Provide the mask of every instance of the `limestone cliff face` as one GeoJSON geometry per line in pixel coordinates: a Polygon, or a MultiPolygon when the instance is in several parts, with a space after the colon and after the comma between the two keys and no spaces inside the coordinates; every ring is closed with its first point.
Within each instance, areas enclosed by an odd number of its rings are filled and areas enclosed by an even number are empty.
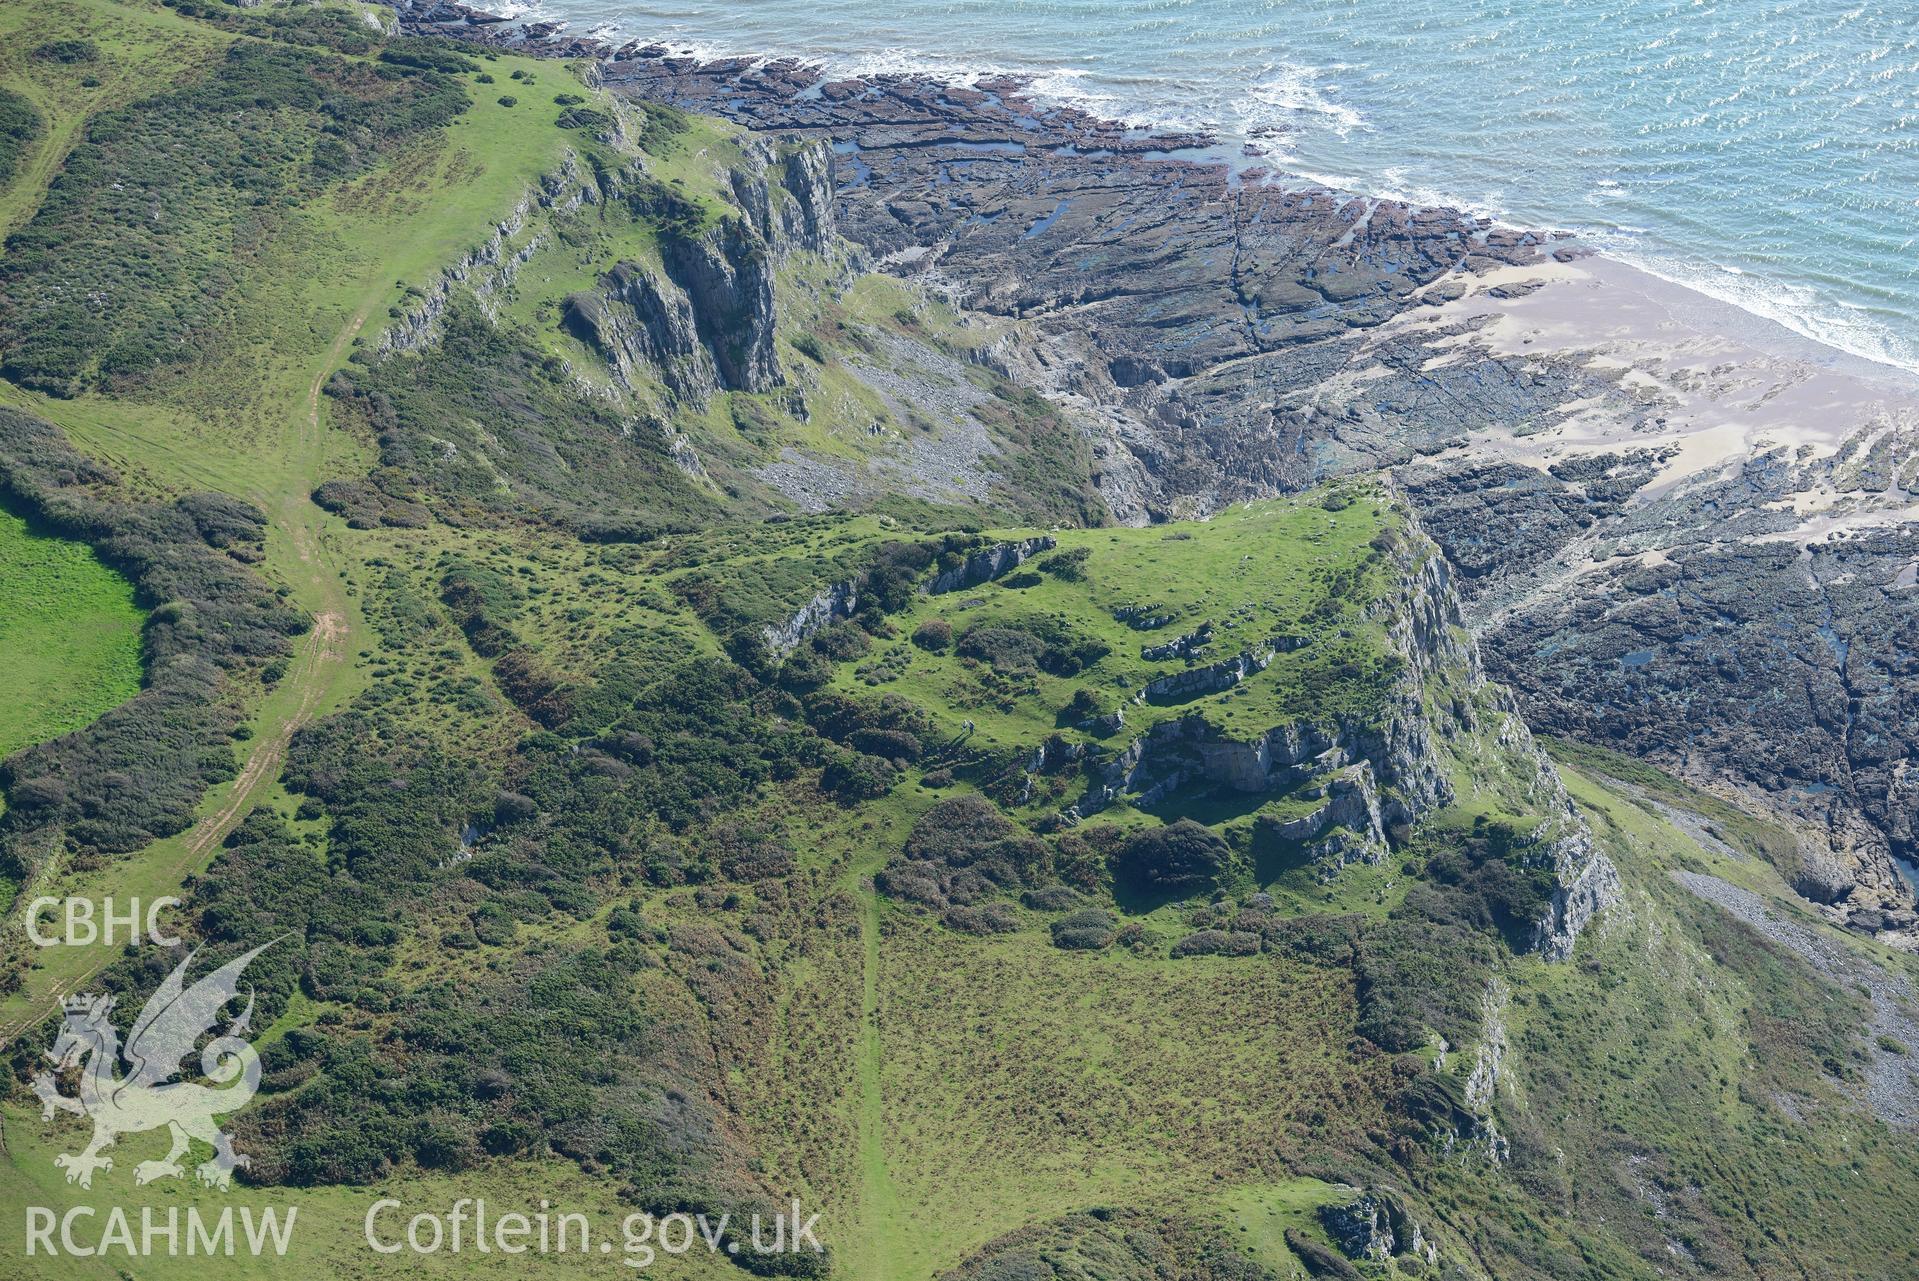
{"type": "Polygon", "coordinates": [[[1397,692],[1376,718],[1288,722],[1247,741],[1225,736],[1201,712],[1156,724],[1116,756],[1073,813],[1083,816],[1123,796],[1137,806],[1153,806],[1180,787],[1199,782],[1246,794],[1289,793],[1319,803],[1306,815],[1269,825],[1272,836],[1309,843],[1309,853],[1328,876],[1354,861],[1377,862],[1385,857],[1397,833],[1454,799],[1433,730],[1415,689],[1397,692]]]}
{"type": "Polygon", "coordinates": [[[729,218],[697,238],[665,237],[661,249],[667,272],[687,297],[697,330],[717,365],[721,386],[729,390],[766,391],[783,383],[774,349],[775,309],[772,250],[744,218],[729,218]]]}
{"type": "Polygon", "coordinates": [[[1533,945],[1547,960],[1562,961],[1569,959],[1580,934],[1599,912],[1618,900],[1622,889],[1617,871],[1608,858],[1595,847],[1589,828],[1570,811],[1544,853],[1554,869],[1557,886],[1547,913],[1535,926],[1533,945]]]}
{"type": "Polygon", "coordinates": [[[1275,651],[1270,646],[1246,651],[1230,659],[1174,673],[1147,683],[1137,697],[1140,702],[1178,702],[1228,689],[1269,666],[1275,651]]]}
{"type": "Polygon", "coordinates": [[[465,287],[491,316],[493,296],[511,283],[519,270],[546,242],[549,222],[537,215],[544,212],[568,212],[617,196],[626,176],[616,169],[600,173],[589,171],[574,153],[568,152],[558,168],[542,177],[491,230],[486,240],[442,271],[426,288],[414,291],[415,301],[380,335],[378,354],[420,351],[437,341],[442,317],[455,287],[465,287]]]}
{"type": "Polygon", "coordinates": [[[834,180],[830,149],[820,140],[780,148],[757,136],[746,141],[746,165],[729,170],[728,181],[736,201],[760,236],[782,260],[795,248],[826,255],[834,248],[837,232],[834,210],[834,180]]]}
{"type": "Polygon", "coordinates": [[[1618,871],[1598,848],[1587,825],[1575,812],[1555,768],[1536,744],[1510,691],[1486,679],[1476,644],[1466,627],[1450,564],[1423,532],[1416,533],[1424,555],[1388,625],[1402,654],[1428,679],[1450,670],[1462,672],[1473,700],[1455,700],[1455,717],[1463,728],[1485,734],[1484,715],[1477,726],[1470,706],[1476,701],[1489,701],[1497,721],[1493,741],[1517,772],[1531,774],[1526,783],[1528,805],[1545,820],[1533,835],[1528,858],[1553,869],[1556,888],[1545,916],[1534,925],[1533,947],[1551,960],[1568,960],[1579,935],[1594,916],[1620,896],[1618,871]]]}
{"type": "Polygon", "coordinates": [[[1438,1244],[1428,1234],[1427,1226],[1419,1221],[1412,1206],[1403,1197],[1388,1188],[1370,1188],[1345,1205],[1322,1205],[1317,1212],[1318,1221],[1346,1257],[1383,1264],[1393,1259],[1414,1259],[1435,1270],[1441,1265],[1438,1244]]]}
{"type": "Polygon", "coordinates": [[[769,651],[783,660],[804,642],[833,624],[851,617],[858,607],[860,584],[858,580],[850,580],[823,589],[790,617],[777,625],[769,625],[762,630],[769,651]]]}
{"type": "Polygon", "coordinates": [[[1229,737],[1200,710],[1153,725],[1107,762],[1067,819],[1077,819],[1121,798],[1148,808],[1181,787],[1199,784],[1246,794],[1287,794],[1312,806],[1302,814],[1263,821],[1267,835],[1300,843],[1328,879],[1351,862],[1379,862],[1420,821],[1456,800],[1455,778],[1471,778],[1473,787],[1496,785],[1504,802],[1540,817],[1541,823],[1520,845],[1520,859],[1553,869],[1556,892],[1533,933],[1533,948],[1552,960],[1568,958],[1580,931],[1620,893],[1618,875],[1574,810],[1554,767],[1535,743],[1508,691],[1486,679],[1476,646],[1464,628],[1449,566],[1407,513],[1407,526],[1385,546],[1398,580],[1371,608],[1402,662],[1400,677],[1384,699],[1366,715],[1311,718],[1281,724],[1250,738],[1229,737]]]}
{"type": "Polygon", "coordinates": [[[659,269],[627,261],[602,277],[597,288],[569,296],[562,318],[569,332],[600,355],[622,385],[631,390],[657,381],[674,400],[699,405],[718,390],[765,391],[784,385],[775,347],[777,319],[774,273],[778,263],[797,250],[825,254],[834,247],[830,153],[818,143],[783,150],[759,140],[747,147],[747,163],[725,175],[738,211],[697,235],[664,234],[659,269]]]}
{"type": "MultiPolygon", "coordinates": [[[[775,267],[793,252],[831,253],[839,244],[834,216],[831,152],[823,143],[780,144],[753,139],[746,148],[746,163],[725,175],[737,210],[696,235],[663,234],[659,266],[624,261],[602,276],[596,288],[571,295],[562,306],[564,328],[601,357],[617,381],[628,390],[657,384],[672,400],[699,405],[718,390],[765,391],[785,384],[776,355],[775,267]]],[[[382,334],[379,353],[420,350],[436,342],[442,317],[455,288],[466,288],[484,306],[549,239],[551,219],[545,216],[618,200],[644,166],[637,158],[626,169],[590,170],[570,152],[556,170],[541,177],[481,244],[436,276],[382,334]]]]}
{"type": "Polygon", "coordinates": [[[600,352],[621,383],[631,389],[644,377],[657,377],[675,398],[699,403],[720,387],[717,368],[699,333],[687,294],[648,269],[631,263],[622,263],[604,276],[598,291],[576,293],[565,301],[562,320],[569,333],[600,352]]]}
{"type": "Polygon", "coordinates": [[[569,295],[562,310],[567,331],[596,352],[623,386],[635,391],[647,381],[658,381],[674,400],[698,405],[719,390],[765,391],[783,384],[774,346],[776,320],[771,254],[757,232],[744,219],[730,218],[698,237],[665,236],[661,243],[663,270],[623,261],[601,278],[598,288],[569,295]]]}

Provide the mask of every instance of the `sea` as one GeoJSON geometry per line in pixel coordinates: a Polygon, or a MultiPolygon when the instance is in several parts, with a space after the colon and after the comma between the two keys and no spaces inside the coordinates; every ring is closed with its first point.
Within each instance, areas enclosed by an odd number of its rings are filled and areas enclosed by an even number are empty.
{"type": "Polygon", "coordinates": [[[798,55],[841,75],[910,70],[956,81],[1009,71],[1032,77],[1034,96],[1135,124],[1216,131],[1234,154],[1256,148],[1271,167],[1347,190],[1477,211],[1517,225],[1572,230],[1611,255],[1777,321],[1806,336],[1874,360],[1919,371],[1919,0],[1019,0],[537,0],[498,11],[569,22],[568,33],[647,39],[706,55],[798,55]]]}

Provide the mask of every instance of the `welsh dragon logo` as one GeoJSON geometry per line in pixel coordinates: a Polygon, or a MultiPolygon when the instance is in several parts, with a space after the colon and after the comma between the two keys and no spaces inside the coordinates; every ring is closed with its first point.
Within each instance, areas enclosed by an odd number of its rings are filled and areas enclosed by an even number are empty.
{"type": "Polygon", "coordinates": [[[56,1068],[36,1075],[31,1084],[47,1121],[59,1110],[88,1117],[95,1125],[91,1140],[82,1152],[55,1156],[68,1181],[89,1189],[96,1170],[112,1170],[113,1161],[101,1153],[123,1135],[168,1127],[172,1146],[164,1159],[144,1161],[135,1168],[136,1185],[184,1174],[180,1161],[196,1138],[212,1146],[215,1156],[195,1168],[200,1183],[225,1190],[230,1187],[233,1170],[249,1165],[214,1119],[242,1108],[256,1093],[262,1072],[259,1057],[245,1037],[254,1006],[250,991],[243,1013],[200,1052],[201,1074],[220,1089],[176,1077],[201,1036],[212,1028],[222,1009],[238,995],[242,971],[270,943],[246,953],[186,987],[185,975],[198,951],[188,954],[147,1001],[122,1047],[110,1017],[115,1002],[111,994],[63,998],[64,1024],[48,1056],[56,1068]],[[77,1098],[62,1094],[54,1074],[81,1066],[77,1098]],[[129,1075],[115,1077],[124,1056],[129,1075]]]}

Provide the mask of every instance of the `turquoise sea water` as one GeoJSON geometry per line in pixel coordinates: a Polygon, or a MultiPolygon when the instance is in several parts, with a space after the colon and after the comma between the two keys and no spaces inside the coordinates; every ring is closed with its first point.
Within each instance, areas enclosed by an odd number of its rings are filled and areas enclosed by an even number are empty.
{"type": "Polygon", "coordinates": [[[1462,206],[1521,224],[1576,229],[1616,255],[1862,355],[1919,370],[1919,0],[1553,0],[1531,3],[1446,0],[688,0],[662,6],[623,0],[540,0],[517,10],[531,17],[568,19],[571,31],[660,40],[708,53],[800,54],[842,73],[919,69],[954,78],[1009,69],[1038,76],[1038,95],[1140,123],[1210,128],[1266,149],[1278,167],[1356,191],[1462,206]]]}

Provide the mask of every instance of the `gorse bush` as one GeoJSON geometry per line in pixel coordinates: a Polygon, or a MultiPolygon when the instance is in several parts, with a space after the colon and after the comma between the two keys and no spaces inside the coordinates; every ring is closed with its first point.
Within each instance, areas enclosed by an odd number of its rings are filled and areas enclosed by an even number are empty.
{"type": "Polygon", "coordinates": [[[62,39],[44,43],[34,48],[33,57],[39,61],[69,64],[97,62],[101,51],[92,41],[83,39],[62,39]]]}
{"type": "Polygon", "coordinates": [[[0,88],[0,188],[10,182],[31,145],[41,136],[45,124],[30,100],[13,91],[0,88]]]}
{"type": "Polygon", "coordinates": [[[1052,857],[1046,844],[1007,819],[991,801],[977,795],[963,795],[939,802],[917,820],[902,851],[876,878],[876,886],[889,896],[935,908],[972,904],[990,895],[1039,882],[1048,874],[1052,857]]]}
{"type": "Polygon", "coordinates": [[[913,644],[932,653],[942,653],[952,646],[953,630],[950,624],[943,619],[933,618],[923,621],[915,630],[912,637],[913,644]]]}
{"type": "Polygon", "coordinates": [[[1209,888],[1221,878],[1233,854],[1226,842],[1204,825],[1182,818],[1166,826],[1146,829],[1128,839],[1114,859],[1115,879],[1142,892],[1188,892],[1209,888]]]}
{"type": "Polygon", "coordinates": [[[985,663],[1002,675],[1036,672],[1047,648],[1041,639],[1026,631],[1010,627],[987,625],[972,628],[958,641],[957,652],[960,656],[985,663]]]}
{"type": "Polygon", "coordinates": [[[1081,909],[1052,922],[1050,930],[1054,946],[1069,950],[1101,950],[1111,945],[1117,936],[1118,922],[1111,912],[1098,909],[1081,909]]]}
{"type": "Polygon", "coordinates": [[[971,628],[960,638],[955,651],[962,657],[986,663],[997,673],[1008,675],[1044,671],[1057,676],[1071,676],[1096,663],[1110,653],[1110,647],[1098,638],[1080,633],[1066,620],[1050,616],[1036,616],[998,624],[984,624],[971,628]]]}

